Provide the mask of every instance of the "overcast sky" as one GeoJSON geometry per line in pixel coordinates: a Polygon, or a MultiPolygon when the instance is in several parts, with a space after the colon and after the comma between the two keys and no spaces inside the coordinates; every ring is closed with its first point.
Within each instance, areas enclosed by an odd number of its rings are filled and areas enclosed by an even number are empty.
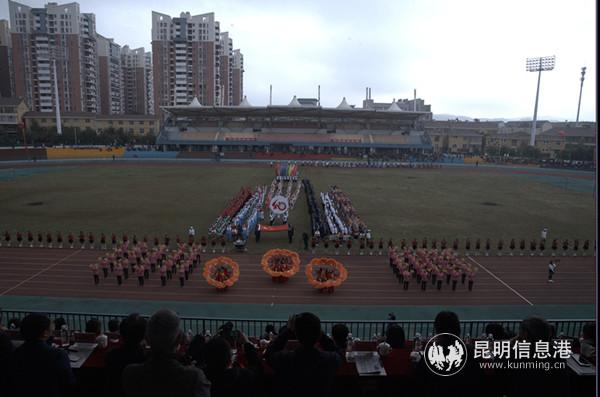
{"type": "MultiPolygon", "coordinates": [[[[581,120],[596,120],[596,13],[594,0],[494,0],[344,1],[288,0],[177,0],[168,2],[155,0],[81,0],[81,11],[95,13],[98,33],[115,39],[118,44],[151,49],[151,10],[177,16],[184,10],[195,15],[214,11],[223,31],[229,31],[235,48],[240,48],[245,58],[244,91],[252,105],[267,105],[269,98],[269,84],[273,85],[273,104],[287,104],[293,96],[317,97],[317,85],[321,85],[322,106],[336,106],[344,95],[350,104],[362,106],[366,86],[372,87],[372,98],[379,102],[390,102],[394,98],[412,98],[414,87],[436,114],[445,113],[475,117],[532,117],[538,73],[525,72],[526,57],[556,55],[556,69],[542,74],[538,117],[575,120],[582,65],[587,67],[581,107],[581,120]]],[[[8,19],[8,0],[0,0],[0,19],[8,19]]],[[[48,1],[28,0],[21,3],[41,7],[48,1]]]]}

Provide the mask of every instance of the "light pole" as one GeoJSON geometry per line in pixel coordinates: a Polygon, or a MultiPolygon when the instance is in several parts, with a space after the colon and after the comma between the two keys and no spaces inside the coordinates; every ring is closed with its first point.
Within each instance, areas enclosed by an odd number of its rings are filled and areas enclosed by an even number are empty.
{"type": "Polygon", "coordinates": [[[586,71],[586,67],[582,67],[581,70],[581,81],[579,98],[578,105],[576,121],[576,125],[578,128],[579,124],[580,107],[581,101],[582,91],[585,73],[586,71]]]}
{"type": "Polygon", "coordinates": [[[535,146],[535,138],[536,128],[537,114],[541,73],[542,71],[546,71],[553,70],[555,65],[555,56],[548,56],[544,57],[532,58],[527,58],[526,67],[527,71],[532,72],[538,72],[538,79],[534,112],[531,134],[530,142],[530,146],[535,146]]]}

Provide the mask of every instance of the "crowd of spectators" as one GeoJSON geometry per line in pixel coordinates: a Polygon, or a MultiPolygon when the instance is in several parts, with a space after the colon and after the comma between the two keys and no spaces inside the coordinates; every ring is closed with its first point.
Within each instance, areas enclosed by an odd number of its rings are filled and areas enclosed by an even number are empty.
{"type": "MultiPolygon", "coordinates": [[[[107,333],[119,341],[107,348],[104,357],[105,379],[103,384],[94,385],[107,397],[136,396],[312,396],[359,395],[361,390],[341,390],[336,380],[336,373],[345,362],[348,352],[356,342],[346,324],[334,324],[329,335],[324,333],[319,316],[306,312],[291,316],[286,325],[277,331],[271,324],[266,327],[263,334],[251,338],[234,328],[231,322],[224,323],[212,337],[209,331],[195,336],[183,333],[179,316],[171,310],[159,310],[148,319],[133,313],[121,321],[111,319],[107,333]]],[[[399,379],[387,379],[377,391],[377,395],[457,396],[568,396],[567,368],[554,366],[549,370],[502,370],[490,377],[473,354],[473,345],[468,335],[461,335],[461,323],[454,312],[441,311],[434,320],[435,334],[450,333],[463,338],[467,344],[468,359],[463,370],[454,376],[441,377],[426,369],[421,343],[415,340],[410,347],[403,329],[392,315],[383,335],[375,342],[388,345],[393,350],[413,349],[409,356],[396,356],[410,361],[411,376],[399,379]]],[[[0,389],[8,396],[76,396],[76,377],[70,366],[68,353],[56,339],[55,328],[65,328],[64,318],[57,318],[53,323],[46,315],[35,313],[23,318],[21,322],[11,320],[9,326],[18,328],[24,342],[15,349],[7,333],[0,331],[0,389]]],[[[550,341],[557,339],[553,327],[540,317],[529,317],[522,321],[517,335],[510,333],[499,324],[491,323],[484,329],[488,339],[531,342],[550,341]]],[[[581,339],[572,340],[583,356],[595,362],[595,324],[584,325],[581,339]]],[[[102,336],[101,322],[93,318],[86,325],[86,331],[102,336]]],[[[560,359],[548,358],[547,362],[556,363],[560,359]]],[[[502,362],[502,357],[491,361],[502,362]]]]}

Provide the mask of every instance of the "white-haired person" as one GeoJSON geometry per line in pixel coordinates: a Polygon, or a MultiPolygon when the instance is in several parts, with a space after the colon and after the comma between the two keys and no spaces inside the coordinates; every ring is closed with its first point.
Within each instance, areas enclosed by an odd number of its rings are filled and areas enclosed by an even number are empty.
{"type": "Polygon", "coordinates": [[[210,383],[202,370],[194,366],[187,366],[180,363],[176,358],[176,354],[184,337],[180,327],[180,319],[174,311],[162,309],[153,314],[147,325],[146,340],[152,349],[148,360],[142,364],[133,364],[125,368],[123,375],[124,395],[128,397],[149,397],[158,396],[199,397],[210,396],[210,383]]]}

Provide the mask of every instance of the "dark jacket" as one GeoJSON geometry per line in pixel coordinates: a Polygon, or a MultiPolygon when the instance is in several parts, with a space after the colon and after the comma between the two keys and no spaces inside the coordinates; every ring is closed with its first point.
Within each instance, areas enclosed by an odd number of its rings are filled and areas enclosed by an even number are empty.
{"type": "Polygon", "coordinates": [[[321,396],[330,396],[333,382],[335,377],[336,371],[341,364],[341,358],[336,352],[322,351],[315,348],[300,347],[294,351],[282,351],[291,335],[290,331],[285,330],[272,344],[267,352],[267,361],[274,371],[274,395],[287,397],[304,396],[316,397],[321,396]]]}
{"type": "Polygon", "coordinates": [[[40,340],[26,342],[15,350],[13,357],[9,376],[12,384],[12,391],[11,396],[40,396],[51,397],[66,396],[71,394],[75,381],[68,356],[66,352],[52,347],[45,342],[40,340]]]}
{"type": "Polygon", "coordinates": [[[132,346],[125,345],[108,352],[105,359],[106,369],[105,395],[108,397],[121,397],[124,395],[123,388],[122,377],[124,369],[129,365],[143,363],[146,359],[145,353],[143,348],[140,344],[132,346]]]}
{"type": "Polygon", "coordinates": [[[170,356],[151,356],[149,360],[143,364],[134,364],[127,366],[123,372],[123,381],[124,395],[128,397],[206,397],[210,396],[210,383],[205,376],[203,371],[193,366],[184,366],[176,360],[174,355],[170,356]]]}
{"type": "Polygon", "coordinates": [[[9,374],[9,369],[11,364],[12,356],[14,351],[14,347],[10,338],[8,335],[1,331],[0,332],[0,390],[8,390],[9,374]]]}
{"type": "Polygon", "coordinates": [[[252,343],[244,343],[243,348],[246,363],[246,368],[240,368],[234,367],[223,370],[218,369],[208,366],[203,370],[211,383],[211,397],[233,397],[237,396],[244,397],[252,397],[262,395],[260,388],[260,380],[262,376],[262,361],[252,343]]]}

